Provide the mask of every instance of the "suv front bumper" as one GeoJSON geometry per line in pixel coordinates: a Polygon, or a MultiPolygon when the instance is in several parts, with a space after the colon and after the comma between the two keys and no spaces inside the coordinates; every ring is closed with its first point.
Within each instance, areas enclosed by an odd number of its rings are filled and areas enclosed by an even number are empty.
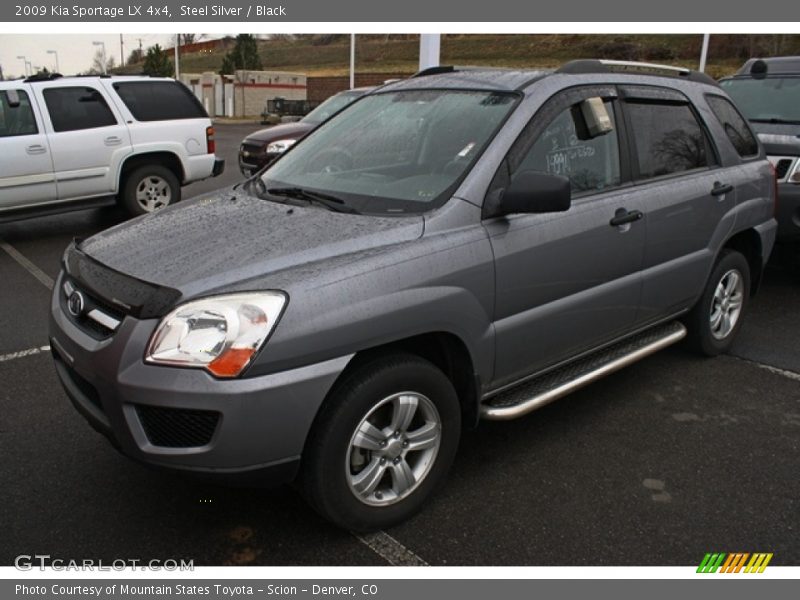
{"type": "Polygon", "coordinates": [[[284,483],[294,478],[305,441],[321,403],[351,357],[347,356],[288,371],[250,378],[218,380],[203,370],[149,365],[143,361],[145,347],[158,320],[140,320],[127,316],[112,337],[100,341],[85,333],[63,311],[62,276],[59,276],[51,304],[50,335],[56,370],[63,387],[77,410],[123,454],[152,466],[183,471],[217,479],[267,485],[284,483]]]}

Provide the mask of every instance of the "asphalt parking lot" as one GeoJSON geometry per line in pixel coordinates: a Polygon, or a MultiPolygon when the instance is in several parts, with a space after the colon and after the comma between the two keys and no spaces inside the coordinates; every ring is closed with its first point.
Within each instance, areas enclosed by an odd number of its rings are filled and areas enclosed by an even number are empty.
{"type": "MultiPolygon", "coordinates": [[[[219,487],[147,469],[117,454],[74,410],[59,386],[47,348],[48,283],[57,275],[61,253],[73,237],[89,235],[122,220],[116,209],[99,209],[0,225],[0,565],[11,565],[18,554],[45,554],[64,559],[194,559],[196,565],[359,565],[414,564],[451,565],[697,565],[706,552],[772,552],[775,566],[800,563],[800,349],[800,277],[777,266],[768,267],[763,287],[751,307],[733,355],[703,360],[675,346],[518,421],[484,424],[462,438],[461,449],[447,484],[419,516],[382,534],[358,537],[330,526],[309,509],[291,487],[268,490],[219,487]]],[[[235,154],[240,139],[256,125],[218,125],[218,146],[228,162],[225,176],[184,188],[184,198],[239,180],[235,154]]]]}

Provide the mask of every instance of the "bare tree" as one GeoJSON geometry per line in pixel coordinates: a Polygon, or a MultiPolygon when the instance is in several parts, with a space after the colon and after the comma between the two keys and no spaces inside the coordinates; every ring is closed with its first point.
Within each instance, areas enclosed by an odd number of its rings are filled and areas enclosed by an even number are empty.
{"type": "Polygon", "coordinates": [[[113,55],[106,58],[105,65],[105,70],[103,64],[103,53],[102,49],[98,49],[95,54],[92,61],[92,65],[88,72],[91,74],[99,74],[111,71],[116,65],[113,55]]]}

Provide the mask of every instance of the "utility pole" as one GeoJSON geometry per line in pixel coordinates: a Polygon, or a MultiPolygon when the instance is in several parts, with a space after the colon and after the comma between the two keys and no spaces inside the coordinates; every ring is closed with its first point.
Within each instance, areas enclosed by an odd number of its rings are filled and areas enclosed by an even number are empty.
{"type": "Polygon", "coordinates": [[[120,58],[121,56],[120,64],[123,68],[125,66],[124,47],[123,36],[124,35],[120,33],[120,58]]]}

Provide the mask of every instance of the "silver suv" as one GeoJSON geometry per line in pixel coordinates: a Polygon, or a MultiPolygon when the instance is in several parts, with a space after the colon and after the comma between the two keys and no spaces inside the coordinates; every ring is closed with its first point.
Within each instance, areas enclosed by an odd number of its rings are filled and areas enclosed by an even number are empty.
{"type": "Polygon", "coordinates": [[[684,70],[641,64],[577,61],[552,72],[438,67],[366,94],[297,143],[258,176],[240,185],[114,228],[68,247],[52,300],[50,329],[56,370],[75,407],[126,455],[154,466],[218,477],[248,477],[259,484],[297,480],[312,505],[333,522],[356,531],[387,527],[418,511],[448,472],[463,430],[483,419],[513,419],[684,338],[700,353],[713,356],[731,347],[775,240],[775,180],[760,144],[723,91],[709,77],[684,70]]]}
{"type": "Polygon", "coordinates": [[[54,75],[43,78],[30,78],[23,81],[0,81],[0,207],[0,221],[80,209],[119,201],[131,215],[145,214],[180,201],[181,185],[221,174],[225,162],[215,155],[214,129],[205,109],[185,86],[171,79],[142,77],[64,77],[54,75]]]}

